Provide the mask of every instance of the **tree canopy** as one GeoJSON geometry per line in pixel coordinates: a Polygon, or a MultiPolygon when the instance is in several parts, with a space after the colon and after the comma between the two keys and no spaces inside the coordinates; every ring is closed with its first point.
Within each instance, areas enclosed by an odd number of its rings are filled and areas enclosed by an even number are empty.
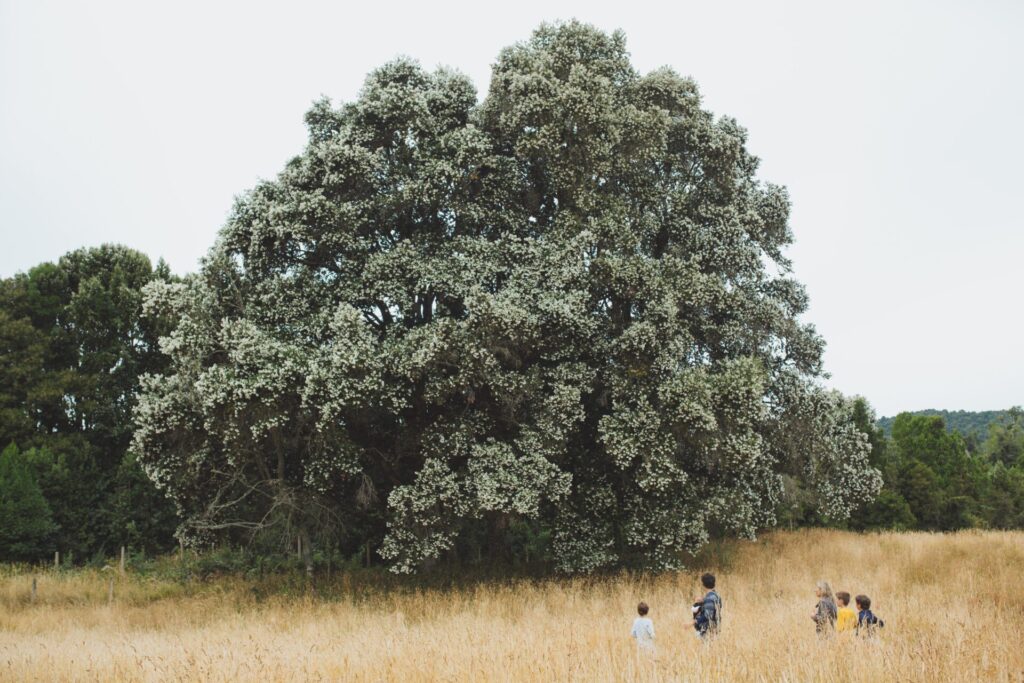
{"type": "Polygon", "coordinates": [[[155,279],[171,279],[166,264],[154,268],[146,255],[121,246],[106,245],[72,251],[53,263],[44,263],[0,282],[0,445],[18,444],[10,458],[19,461],[12,473],[27,468],[52,514],[53,528],[47,537],[48,549],[85,558],[130,541],[137,547],[157,550],[168,547],[176,524],[173,507],[153,486],[127,451],[133,432],[132,417],[141,373],[161,370],[165,361],[156,348],[158,336],[167,331],[159,317],[141,318],[143,285],[155,279]],[[126,497],[148,501],[146,506],[129,511],[118,502],[126,497]]]}
{"type": "Polygon", "coordinates": [[[500,556],[516,528],[550,540],[550,555],[563,571],[587,571],[614,565],[669,567],[716,532],[748,535],[774,523],[785,477],[793,479],[822,516],[839,520],[878,491],[881,477],[868,461],[868,437],[856,427],[853,402],[821,388],[823,340],[800,318],[809,300],[787,261],[789,200],[784,188],[760,182],[740,124],[702,109],[697,84],[665,67],[643,76],[631,66],[624,37],[574,23],[541,26],[530,39],[500,52],[483,102],[466,76],[444,69],[428,72],[410,60],[393,61],[370,74],[357,100],[337,107],[321,100],[308,112],[309,144],[278,176],[242,195],[199,271],[180,282],[154,282],[147,289],[146,311],[177,321],[161,344],[168,368],[143,377],[134,447],[151,478],[186,512],[185,527],[196,542],[220,534],[304,539],[305,548],[325,538],[356,549],[368,543],[399,572],[475,547],[500,556]]]}

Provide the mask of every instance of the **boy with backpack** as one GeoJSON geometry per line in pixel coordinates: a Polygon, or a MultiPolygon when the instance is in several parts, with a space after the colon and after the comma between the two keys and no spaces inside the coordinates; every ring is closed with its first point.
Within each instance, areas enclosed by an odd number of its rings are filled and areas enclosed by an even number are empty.
{"type": "Polygon", "coordinates": [[[721,608],[722,602],[720,597],[715,590],[716,582],[715,576],[709,573],[704,573],[701,578],[701,583],[708,591],[705,596],[694,603],[692,609],[694,616],[693,624],[698,636],[703,639],[719,634],[721,622],[721,608]]]}
{"type": "Polygon", "coordinates": [[[855,598],[856,604],[859,610],[857,620],[856,631],[858,635],[870,636],[874,634],[877,629],[884,627],[884,622],[876,617],[871,610],[871,601],[868,596],[861,594],[855,598]]]}

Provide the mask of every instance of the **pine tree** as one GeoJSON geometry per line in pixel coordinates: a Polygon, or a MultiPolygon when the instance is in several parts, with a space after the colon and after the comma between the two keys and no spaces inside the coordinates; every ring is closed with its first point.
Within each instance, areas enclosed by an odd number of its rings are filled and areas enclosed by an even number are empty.
{"type": "Polygon", "coordinates": [[[16,445],[12,443],[0,454],[0,560],[11,561],[36,561],[49,551],[48,540],[55,529],[51,516],[51,511],[31,471],[16,445]]]}

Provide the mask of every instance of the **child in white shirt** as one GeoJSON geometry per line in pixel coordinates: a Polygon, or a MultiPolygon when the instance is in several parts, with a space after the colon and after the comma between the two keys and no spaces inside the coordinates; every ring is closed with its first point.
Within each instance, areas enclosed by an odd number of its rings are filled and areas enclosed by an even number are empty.
{"type": "Polygon", "coordinates": [[[655,636],[653,623],[651,619],[647,617],[649,609],[648,605],[644,602],[640,602],[637,609],[639,616],[634,620],[631,632],[631,636],[636,640],[637,644],[638,650],[652,655],[654,651],[654,640],[655,636]]]}

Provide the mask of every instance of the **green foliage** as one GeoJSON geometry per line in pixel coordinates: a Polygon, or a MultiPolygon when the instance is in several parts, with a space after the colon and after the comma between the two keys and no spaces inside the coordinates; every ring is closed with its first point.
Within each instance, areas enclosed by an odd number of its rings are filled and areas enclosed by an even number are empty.
{"type": "Polygon", "coordinates": [[[130,539],[152,550],[169,547],[173,507],[155,489],[132,458],[125,463],[132,432],[132,417],[141,373],[159,370],[164,362],[157,349],[157,338],[168,330],[165,319],[141,317],[142,287],[151,281],[170,278],[164,263],[153,269],[147,256],[123,247],[109,245],[73,251],[54,263],[44,263],[0,283],[0,443],[15,441],[30,448],[22,455],[51,510],[56,527],[43,554],[48,555],[54,550],[81,558],[113,550],[130,539]],[[132,498],[133,512],[124,511],[125,496],[132,498]]]}
{"type": "Polygon", "coordinates": [[[110,499],[111,517],[108,538],[117,545],[123,545],[141,551],[158,552],[166,549],[177,527],[178,519],[173,508],[166,499],[153,485],[140,466],[135,455],[129,451],[125,453],[115,475],[110,499]]]}
{"type": "Polygon", "coordinates": [[[1024,412],[1018,407],[1014,407],[1005,412],[997,419],[989,424],[988,431],[988,436],[981,446],[980,451],[984,457],[993,462],[997,462],[1009,467],[1016,465],[1024,466],[1024,412]]]}
{"type": "Polygon", "coordinates": [[[875,413],[866,399],[862,397],[857,397],[853,400],[852,411],[852,419],[857,429],[867,437],[870,448],[869,461],[872,467],[881,471],[885,469],[888,463],[886,452],[887,445],[885,432],[876,426],[875,413]]]}
{"type": "Polygon", "coordinates": [[[888,488],[883,488],[876,499],[862,506],[852,515],[850,526],[855,529],[862,530],[909,530],[918,527],[918,522],[907,500],[899,493],[888,488]]]}
{"type": "Polygon", "coordinates": [[[1012,529],[1018,529],[1024,527],[1024,468],[1018,467],[1007,467],[1001,462],[996,462],[991,471],[989,488],[986,503],[988,510],[989,523],[993,528],[1012,529]]]}
{"type": "Polygon", "coordinates": [[[944,522],[944,498],[939,477],[932,468],[919,460],[911,459],[900,472],[898,482],[899,491],[909,505],[911,511],[922,529],[941,529],[944,522]]]}
{"type": "Polygon", "coordinates": [[[0,453],[0,561],[20,561],[33,560],[48,549],[48,543],[54,530],[50,509],[31,471],[16,445],[12,443],[0,453]]]}
{"type": "MultiPolygon", "coordinates": [[[[857,529],[890,528],[945,530],[974,527],[1019,528],[1024,522],[1021,515],[1024,510],[1024,470],[1018,455],[1022,446],[1021,413],[1020,408],[1011,408],[989,426],[989,436],[982,446],[973,450],[957,431],[950,432],[940,415],[901,414],[891,421],[892,440],[883,438],[878,448],[873,448],[871,463],[883,471],[886,484],[877,500],[860,508],[852,515],[850,525],[857,529]]],[[[879,431],[874,426],[861,428],[879,431]]]]}
{"type": "Polygon", "coordinates": [[[980,457],[969,454],[963,439],[957,432],[948,433],[941,417],[904,414],[896,417],[893,426],[893,440],[894,456],[901,465],[896,487],[907,501],[922,528],[944,530],[976,526],[980,523],[982,492],[985,484],[986,470],[984,462],[980,457]]]}
{"type": "Polygon", "coordinates": [[[59,549],[62,554],[85,558],[99,551],[103,545],[106,518],[101,487],[102,477],[87,441],[80,437],[74,438],[52,439],[59,451],[46,447],[30,449],[23,454],[26,462],[31,468],[45,498],[50,504],[57,527],[52,539],[53,549],[59,549]]]}
{"type": "MultiPolygon", "coordinates": [[[[33,435],[35,427],[32,407],[42,389],[41,370],[46,349],[46,336],[34,327],[29,319],[14,317],[7,308],[0,308],[0,434],[1,444],[13,441],[24,443],[33,435]]],[[[7,295],[12,286],[9,280],[1,280],[0,293],[7,295]]]]}
{"type": "MultiPolygon", "coordinates": [[[[998,410],[986,411],[968,411],[958,410],[954,411],[929,409],[908,413],[912,415],[941,417],[949,432],[957,431],[966,439],[984,438],[990,425],[1003,417],[1007,411],[998,410]]],[[[884,431],[886,436],[891,436],[894,422],[897,417],[882,417],[877,420],[877,425],[884,431]]]]}

